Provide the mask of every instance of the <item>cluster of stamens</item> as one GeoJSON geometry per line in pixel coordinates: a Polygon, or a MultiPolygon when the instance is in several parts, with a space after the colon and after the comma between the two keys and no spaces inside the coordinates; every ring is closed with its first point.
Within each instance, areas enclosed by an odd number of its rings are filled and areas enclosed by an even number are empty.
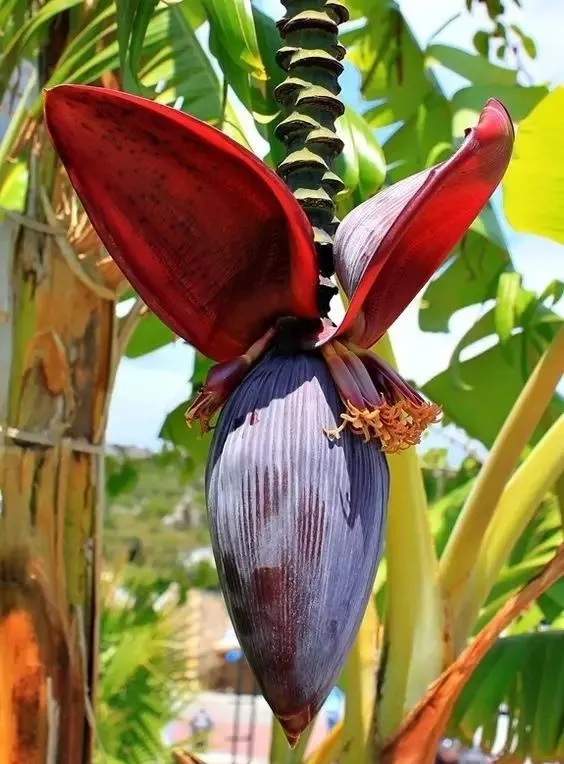
{"type": "MultiPolygon", "coordinates": [[[[428,402],[399,376],[388,364],[371,352],[344,341],[333,340],[322,347],[321,351],[345,408],[338,426],[325,428],[326,436],[336,440],[347,427],[366,442],[378,439],[384,452],[393,453],[406,449],[420,442],[422,434],[429,425],[439,420],[441,411],[437,405],[428,402]]],[[[274,336],[274,330],[270,330],[244,354],[231,361],[218,364],[211,369],[204,385],[197,395],[186,413],[186,420],[189,425],[198,419],[203,433],[209,431],[209,420],[225,402],[231,393],[270,344],[274,336]]]]}
{"type": "Polygon", "coordinates": [[[393,453],[406,449],[420,442],[422,434],[429,425],[439,420],[441,412],[440,407],[426,401],[390,367],[373,353],[345,342],[334,341],[323,347],[322,351],[345,408],[341,416],[342,422],[339,426],[325,429],[327,436],[336,440],[347,427],[354,433],[363,437],[364,441],[379,440],[383,451],[393,453]]]}

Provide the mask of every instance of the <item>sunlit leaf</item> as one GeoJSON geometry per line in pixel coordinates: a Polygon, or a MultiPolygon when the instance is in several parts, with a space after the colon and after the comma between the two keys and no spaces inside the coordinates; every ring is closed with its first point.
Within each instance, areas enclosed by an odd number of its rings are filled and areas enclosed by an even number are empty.
{"type": "MultiPolygon", "coordinates": [[[[348,57],[362,73],[362,95],[367,100],[374,101],[385,100],[385,116],[379,120],[379,126],[410,118],[431,89],[431,84],[425,74],[423,54],[401,12],[396,4],[377,0],[365,4],[365,13],[369,22],[360,33],[356,34],[349,47],[348,57]]],[[[374,114],[372,124],[377,126],[374,114]]]]}
{"type": "Polygon", "coordinates": [[[516,85],[516,71],[494,65],[482,56],[473,54],[457,48],[440,44],[435,44],[427,48],[425,60],[427,66],[440,65],[461,76],[476,85],[516,85]]]}
{"type": "Polygon", "coordinates": [[[564,245],[564,216],[562,212],[564,204],[564,142],[562,138],[564,131],[564,87],[557,87],[543,99],[521,124],[517,133],[514,154],[503,183],[505,212],[510,223],[515,229],[548,237],[564,245]]]}
{"type": "Polygon", "coordinates": [[[516,324],[516,313],[517,309],[516,302],[519,296],[521,289],[521,275],[517,273],[513,273],[507,272],[500,275],[497,292],[495,311],[495,323],[496,329],[501,345],[505,348],[511,336],[516,324]]]}
{"type": "Polygon", "coordinates": [[[248,110],[262,113],[267,77],[260,53],[250,0],[203,0],[210,25],[210,50],[218,60],[224,76],[248,110]]]}
{"type": "Polygon", "coordinates": [[[216,34],[224,41],[228,42],[228,49],[223,53],[237,66],[244,66],[248,72],[261,79],[266,79],[264,69],[259,51],[250,0],[202,0],[210,21],[212,34],[216,34]]]}
{"type": "MultiPolygon", "coordinates": [[[[24,162],[20,161],[13,164],[7,168],[7,173],[4,180],[0,185],[0,207],[16,211],[23,211],[27,186],[28,174],[28,168],[24,162]]],[[[4,215],[0,210],[0,221],[4,215]]]]}
{"type": "Polygon", "coordinates": [[[341,215],[353,207],[372,196],[380,189],[385,177],[386,167],[383,152],[373,132],[364,118],[359,115],[348,106],[345,113],[337,122],[337,133],[344,143],[344,151],[335,164],[335,170],[347,187],[339,198],[341,215]]]}
{"type": "Polygon", "coordinates": [[[116,4],[117,18],[117,35],[119,47],[121,69],[124,77],[124,85],[126,90],[142,94],[138,77],[138,70],[143,44],[150,20],[154,12],[158,0],[121,0],[116,4]]]}

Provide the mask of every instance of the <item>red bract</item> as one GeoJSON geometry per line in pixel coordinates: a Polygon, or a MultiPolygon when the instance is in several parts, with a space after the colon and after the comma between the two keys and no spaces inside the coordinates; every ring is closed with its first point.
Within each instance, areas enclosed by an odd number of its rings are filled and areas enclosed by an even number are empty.
{"type": "Polygon", "coordinates": [[[339,226],[335,244],[335,264],[338,277],[351,302],[346,315],[336,334],[341,336],[352,330],[358,343],[364,347],[370,347],[379,339],[435,272],[480,212],[501,180],[510,159],[514,137],[512,122],[505,108],[496,100],[490,99],[482,111],[477,127],[467,130],[465,139],[457,152],[447,161],[408,178],[386,189],[351,212],[339,226]]]}
{"type": "Polygon", "coordinates": [[[293,743],[315,714],[335,682],[366,607],[382,545],[388,492],[388,474],[384,454],[414,445],[439,412],[369,350],[441,264],[486,203],[507,168],[513,141],[512,122],[502,105],[491,99],[453,158],[388,188],[350,213],[339,226],[335,244],[336,271],[351,304],[338,328],[317,314],[316,303],[317,276],[312,228],[289,190],[262,162],[218,131],[186,115],[131,95],[84,86],[61,86],[46,93],[46,122],[59,154],[100,238],[146,303],[172,329],[217,363],[186,415],[206,429],[210,418],[225,402],[214,437],[205,483],[213,545],[221,583],[239,640],[267,699],[293,743]]]}
{"type": "Polygon", "coordinates": [[[106,248],[144,301],[174,332],[215,361],[226,361],[242,353],[265,332],[280,315],[294,315],[304,318],[316,317],[316,263],[309,222],[282,181],[257,158],[216,129],[181,112],[128,94],[90,86],[62,85],[45,93],[45,121],[60,157],[92,223],[106,248]]]}

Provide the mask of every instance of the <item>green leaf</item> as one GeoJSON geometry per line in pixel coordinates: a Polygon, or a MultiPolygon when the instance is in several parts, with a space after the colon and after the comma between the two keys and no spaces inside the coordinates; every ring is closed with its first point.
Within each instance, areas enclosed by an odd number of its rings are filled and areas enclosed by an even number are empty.
{"type": "Polygon", "coordinates": [[[562,138],[564,131],[564,87],[557,87],[543,99],[521,124],[517,133],[513,157],[503,182],[504,206],[509,223],[517,230],[548,237],[564,245],[564,217],[562,213],[564,194],[564,142],[562,138]]]}
{"type": "Polygon", "coordinates": [[[550,340],[552,334],[546,335],[546,326],[552,324],[557,325],[561,321],[560,317],[545,307],[534,292],[524,289],[520,286],[521,276],[510,271],[501,275],[498,283],[507,285],[502,291],[501,298],[498,288],[498,299],[494,308],[482,314],[458,342],[452,354],[450,365],[453,376],[459,386],[468,389],[460,371],[460,356],[463,350],[482,340],[493,336],[496,332],[504,338],[499,342],[508,364],[513,360],[508,348],[508,343],[514,329],[522,328],[519,361],[521,368],[521,377],[524,382],[530,372],[527,356],[529,345],[542,347],[544,342],[550,340]]]}
{"type": "MultiPolygon", "coordinates": [[[[539,573],[552,558],[563,540],[563,536],[558,507],[555,501],[545,500],[539,506],[511,552],[508,563],[501,572],[489,595],[473,632],[476,633],[488,623],[508,597],[539,573]]],[[[520,619],[510,628],[514,634],[522,630],[522,624],[520,619]]],[[[552,600],[551,588],[536,600],[540,604],[544,598],[552,600]]],[[[552,624],[553,616],[546,618],[552,624]]],[[[537,608],[538,613],[543,616],[541,609],[537,608]]]]}
{"type": "Polygon", "coordinates": [[[130,490],[135,486],[138,480],[138,472],[134,465],[131,461],[127,460],[120,463],[106,479],[106,492],[111,498],[130,490]]]}
{"type": "Polygon", "coordinates": [[[176,338],[173,332],[167,327],[152,313],[146,313],[140,320],[128,343],[125,355],[131,358],[137,358],[153,351],[165,345],[172,343],[176,338]]]}
{"type": "MultiPolygon", "coordinates": [[[[519,335],[511,337],[508,343],[512,359],[510,363],[498,344],[460,363],[460,374],[467,387],[462,390],[449,368],[427,382],[423,387],[424,394],[441,405],[448,420],[465,430],[469,436],[482,442],[486,447],[490,447],[522,388],[524,381],[519,359],[519,348],[522,339],[519,335]]],[[[546,430],[564,411],[564,400],[556,393],[541,425],[536,429],[533,442],[537,441],[546,430]]],[[[529,344],[527,351],[529,369],[537,362],[543,349],[529,344]]],[[[549,331],[553,337],[559,324],[555,322],[549,331]]]]}
{"type": "Polygon", "coordinates": [[[224,109],[221,84],[189,21],[185,2],[171,6],[154,17],[149,26],[144,48],[144,63],[141,73],[141,81],[146,87],[154,88],[161,83],[165,83],[164,89],[160,91],[155,100],[170,105],[180,101],[183,110],[203,120],[222,128],[226,134],[248,147],[244,131],[228,99],[224,109]]]}
{"type": "MultiPolygon", "coordinates": [[[[115,37],[117,29],[116,10],[113,2],[105,9],[96,14],[83,29],[71,39],[65,48],[46,86],[53,87],[62,83],[89,82],[89,79],[80,80],[80,70],[90,65],[99,53],[97,49],[101,38],[111,39],[115,37]]],[[[112,52],[111,58],[104,58],[107,69],[116,69],[119,65],[119,46],[107,43],[104,47],[103,53],[107,54],[108,47],[112,52]]]]}
{"type": "Polygon", "coordinates": [[[461,308],[488,300],[495,297],[498,279],[502,272],[512,267],[508,252],[477,231],[480,227],[485,233],[486,229],[483,218],[476,221],[444,268],[430,283],[423,294],[419,316],[419,326],[423,331],[446,332],[451,315],[461,308]]]}
{"type": "Polygon", "coordinates": [[[119,50],[121,70],[126,80],[126,86],[130,84],[128,81],[127,60],[129,52],[129,46],[131,33],[138,7],[136,0],[123,0],[117,4],[117,34],[119,50]]]}
{"type": "Polygon", "coordinates": [[[359,115],[351,108],[347,107],[343,116],[337,120],[337,133],[344,143],[344,150],[335,163],[335,171],[341,178],[347,187],[338,198],[340,216],[373,195],[380,189],[385,177],[386,167],[383,152],[373,132],[364,118],[359,115]]]}
{"type": "MultiPolygon", "coordinates": [[[[139,55],[138,69],[143,92],[168,105],[175,104],[179,99],[184,110],[203,120],[217,125],[220,121],[222,110],[222,99],[220,82],[189,21],[191,16],[185,3],[161,6],[150,20],[139,55]],[[156,85],[163,83],[165,87],[155,94],[156,85]]],[[[111,41],[116,35],[117,25],[113,4],[95,16],[89,23],[67,46],[50,81],[49,87],[64,81],[86,83],[94,81],[105,71],[119,67],[119,52],[117,40],[111,41]],[[100,37],[109,41],[101,50],[97,49],[100,37]]],[[[225,132],[235,139],[245,143],[244,133],[228,102],[225,117],[225,132]]]]}
{"type": "Polygon", "coordinates": [[[120,63],[124,81],[124,90],[142,93],[142,89],[138,74],[142,49],[149,23],[154,13],[158,0],[121,0],[116,4],[117,16],[117,36],[119,45],[120,63]]]}
{"type": "Polygon", "coordinates": [[[540,301],[543,302],[550,300],[552,305],[554,305],[564,297],[564,282],[554,278],[547,286],[540,295],[540,301]]]}
{"type": "MultiPolygon", "coordinates": [[[[384,145],[384,149],[389,169],[390,179],[395,182],[415,173],[428,166],[444,159],[452,153],[451,106],[439,92],[431,91],[415,106],[413,115],[402,126],[397,129],[384,145]]],[[[367,119],[372,125],[371,112],[367,112],[367,119]]]]}
{"type": "Polygon", "coordinates": [[[185,706],[188,697],[185,669],[184,619],[177,608],[154,609],[156,596],[171,591],[168,582],[162,581],[150,570],[134,566],[120,567],[120,576],[112,574],[103,581],[102,591],[105,605],[102,611],[100,635],[100,679],[97,713],[97,741],[99,748],[95,761],[104,764],[115,761],[121,764],[144,764],[148,761],[160,762],[169,761],[161,736],[163,727],[177,715],[179,706],[185,706]]]}
{"type": "Polygon", "coordinates": [[[191,379],[191,383],[193,388],[193,393],[203,385],[209,370],[213,365],[212,361],[200,353],[196,351],[195,356],[194,367],[191,379]]]}
{"type": "Polygon", "coordinates": [[[256,126],[259,132],[270,145],[270,158],[272,165],[276,166],[282,161],[285,151],[282,143],[275,135],[275,129],[281,109],[274,95],[275,88],[285,79],[286,74],[279,66],[276,60],[276,53],[281,45],[281,38],[273,18],[253,7],[253,15],[260,54],[265,67],[267,78],[264,88],[260,92],[255,89],[254,93],[260,95],[261,103],[257,104],[255,99],[252,105],[254,109],[268,118],[256,122],[256,126]]]}
{"type": "Polygon", "coordinates": [[[186,16],[190,24],[194,30],[198,29],[206,20],[206,12],[203,4],[203,0],[192,0],[188,3],[186,3],[182,0],[181,1],[185,7],[186,16]]]}
{"type": "MultiPolygon", "coordinates": [[[[521,760],[530,757],[534,762],[561,761],[564,755],[564,737],[561,723],[564,716],[564,662],[560,659],[564,651],[564,631],[549,630],[498,639],[494,646],[480,663],[459,697],[448,727],[448,734],[470,743],[475,732],[481,727],[492,727],[492,719],[497,722],[500,706],[504,705],[510,732],[502,754],[510,751],[521,760]]],[[[491,752],[494,735],[482,736],[481,745],[487,753],[491,752]]]]}
{"type": "Polygon", "coordinates": [[[224,76],[245,106],[252,111],[263,112],[267,76],[261,59],[250,0],[203,0],[210,24],[210,50],[217,59],[224,76]]]}
{"type": "Polygon", "coordinates": [[[473,43],[474,47],[478,53],[488,59],[489,54],[489,50],[490,38],[487,32],[483,30],[478,30],[475,34],[473,38],[473,43]]]}
{"type": "Polygon", "coordinates": [[[17,10],[18,4],[21,8],[23,4],[18,0],[5,0],[0,7],[0,27],[3,31],[7,29],[9,24],[13,20],[13,15],[17,10]]]}
{"type": "Polygon", "coordinates": [[[540,596],[538,601],[540,606],[547,621],[551,623],[564,613],[564,579],[560,579],[547,590],[544,594],[540,596]]]}
{"type": "Polygon", "coordinates": [[[259,50],[250,0],[202,0],[210,22],[210,27],[214,34],[229,44],[224,53],[233,63],[260,79],[266,79],[263,65],[259,50]]]}
{"type": "Polygon", "coordinates": [[[539,86],[533,87],[523,87],[512,85],[497,85],[476,85],[464,88],[456,92],[452,99],[453,121],[453,132],[455,136],[463,136],[466,128],[476,124],[480,113],[486,102],[490,98],[496,98],[501,101],[508,110],[513,121],[517,123],[521,122],[546,95],[548,91],[546,87],[539,86]]]}
{"type": "Polygon", "coordinates": [[[519,26],[515,24],[511,24],[510,27],[519,38],[523,47],[527,54],[531,59],[535,59],[537,55],[537,50],[536,45],[533,39],[529,36],[524,33],[519,26]]]}
{"type": "Polygon", "coordinates": [[[186,424],[185,413],[191,401],[186,400],[167,415],[159,433],[159,437],[177,446],[183,447],[187,452],[191,462],[190,467],[191,471],[205,466],[211,441],[210,434],[202,435],[196,423],[190,427],[186,424]]]}
{"type": "Polygon", "coordinates": [[[431,528],[437,555],[440,558],[463,505],[472,487],[474,480],[469,480],[453,489],[447,494],[430,506],[429,513],[431,528]]]}
{"type": "Polygon", "coordinates": [[[519,273],[506,272],[501,274],[498,283],[495,311],[495,326],[502,348],[506,348],[509,340],[516,325],[517,311],[517,299],[520,297],[522,277],[519,273]]]}
{"type": "Polygon", "coordinates": [[[396,4],[377,0],[365,4],[363,9],[369,23],[356,33],[349,45],[348,58],[359,70],[362,76],[361,92],[365,99],[372,101],[385,101],[385,106],[379,126],[411,118],[428,93],[432,91],[432,86],[425,73],[423,54],[410,28],[396,4]]]}
{"type": "Polygon", "coordinates": [[[215,122],[219,121],[221,110],[221,87],[218,77],[197,38],[188,20],[184,3],[172,7],[157,15],[151,22],[145,43],[144,62],[140,75],[143,85],[154,89],[160,82],[166,85],[154,99],[169,106],[181,98],[183,110],[204,121],[215,122]]]}
{"type": "MultiPolygon", "coordinates": [[[[505,8],[502,0],[486,0],[486,5],[490,19],[493,21],[497,21],[499,17],[503,15],[505,8]]],[[[519,6],[519,0],[514,0],[516,5],[519,6]]]]}
{"type": "Polygon", "coordinates": [[[0,91],[4,89],[9,81],[12,73],[20,58],[23,59],[28,52],[27,47],[36,35],[40,36],[46,34],[54,17],[81,3],[83,0],[50,0],[33,13],[29,15],[26,22],[17,30],[3,50],[0,71],[0,91]]]}
{"type": "Polygon", "coordinates": [[[450,46],[435,43],[427,48],[425,62],[426,66],[440,65],[452,71],[476,85],[498,85],[513,86],[517,84],[515,71],[494,65],[484,58],[450,46]]]}
{"type": "MultiPolygon", "coordinates": [[[[7,173],[0,186],[0,207],[11,210],[22,212],[25,204],[25,197],[27,188],[28,170],[26,163],[19,161],[8,166],[7,173]]],[[[3,214],[0,210],[0,221],[3,217],[3,214]]]]}
{"type": "MultiPolygon", "coordinates": [[[[160,7],[151,19],[144,40],[140,56],[139,73],[144,93],[153,96],[160,102],[172,105],[179,99],[184,110],[203,120],[218,124],[221,116],[222,104],[220,83],[188,20],[189,15],[185,3],[160,7]],[[156,85],[165,82],[165,87],[155,96],[156,85]]],[[[88,83],[96,80],[104,71],[119,67],[119,53],[117,41],[107,43],[102,50],[97,51],[98,40],[102,37],[112,40],[116,33],[115,9],[112,5],[95,17],[68,45],[49,83],[50,87],[62,81],[88,83]]],[[[225,131],[238,141],[245,137],[228,103],[226,127],[225,131]]]]}

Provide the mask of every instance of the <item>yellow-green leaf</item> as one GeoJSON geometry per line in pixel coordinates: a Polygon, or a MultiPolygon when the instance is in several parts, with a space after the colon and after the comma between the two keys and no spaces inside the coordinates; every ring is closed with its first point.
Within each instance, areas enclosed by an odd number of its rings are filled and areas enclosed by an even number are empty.
{"type": "Polygon", "coordinates": [[[214,52],[220,60],[224,71],[228,60],[232,65],[245,71],[260,80],[266,80],[266,75],[260,54],[250,0],[204,0],[203,4],[207,12],[210,23],[211,40],[215,40],[214,52]]]}
{"type": "Polygon", "coordinates": [[[505,349],[514,329],[516,325],[517,309],[517,301],[521,294],[521,274],[514,272],[507,272],[500,275],[498,286],[496,304],[494,312],[495,324],[496,330],[500,340],[501,346],[505,349]]]}
{"type": "Polygon", "coordinates": [[[564,244],[564,217],[562,213],[564,205],[564,143],[562,139],[564,132],[564,87],[558,87],[546,96],[520,125],[517,133],[513,157],[503,183],[505,212],[510,223],[517,230],[547,237],[564,244]]]}
{"type": "Polygon", "coordinates": [[[427,49],[425,63],[427,67],[439,64],[471,82],[476,85],[516,85],[516,71],[492,64],[483,57],[454,47],[440,44],[434,44],[427,49]]]}
{"type": "Polygon", "coordinates": [[[386,170],[386,165],[383,153],[373,131],[364,118],[347,106],[345,113],[337,122],[337,133],[344,143],[344,150],[335,163],[335,170],[347,187],[339,197],[339,211],[342,216],[352,208],[373,195],[378,191],[384,181],[386,170]]]}

